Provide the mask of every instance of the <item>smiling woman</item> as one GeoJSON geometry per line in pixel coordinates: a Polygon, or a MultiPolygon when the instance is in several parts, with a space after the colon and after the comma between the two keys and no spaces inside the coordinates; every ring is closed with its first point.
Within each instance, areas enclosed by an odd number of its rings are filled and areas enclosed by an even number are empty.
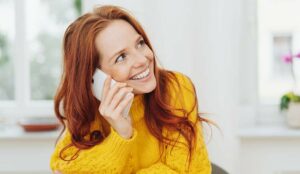
{"type": "Polygon", "coordinates": [[[97,7],[93,12],[85,14],[72,23],[66,30],[64,38],[64,67],[62,79],[55,98],[55,111],[57,116],[66,128],[61,138],[58,142],[51,158],[51,170],[63,173],[196,173],[207,174],[211,173],[211,167],[202,133],[202,123],[207,121],[198,114],[198,105],[194,87],[190,79],[181,73],[165,70],[157,65],[154,51],[146,34],[140,24],[125,10],[120,7],[112,6],[97,7]],[[109,76],[105,81],[102,91],[97,91],[102,94],[101,103],[93,96],[91,84],[93,76],[98,67],[109,76]],[[132,106],[128,116],[123,112],[133,100],[132,106]],[[111,85],[112,78],[117,82],[111,85]]]}
{"type": "Polygon", "coordinates": [[[138,94],[148,93],[154,90],[156,86],[156,82],[154,74],[154,55],[151,49],[148,47],[143,38],[129,23],[123,20],[114,20],[100,33],[99,33],[95,39],[96,47],[99,53],[101,69],[108,74],[109,74],[117,81],[126,83],[133,88],[133,93],[138,94]]]}

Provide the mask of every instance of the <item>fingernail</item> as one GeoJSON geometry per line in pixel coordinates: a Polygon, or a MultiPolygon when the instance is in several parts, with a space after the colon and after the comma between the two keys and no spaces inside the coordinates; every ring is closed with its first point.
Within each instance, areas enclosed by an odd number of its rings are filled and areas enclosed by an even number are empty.
{"type": "Polygon", "coordinates": [[[128,93],[126,97],[131,98],[133,97],[133,94],[132,93],[128,93]]]}

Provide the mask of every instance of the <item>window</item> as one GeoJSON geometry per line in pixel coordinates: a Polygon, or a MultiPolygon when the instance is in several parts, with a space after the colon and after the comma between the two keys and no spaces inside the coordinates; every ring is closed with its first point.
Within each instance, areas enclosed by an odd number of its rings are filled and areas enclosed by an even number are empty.
{"type": "MultiPolygon", "coordinates": [[[[258,2],[258,67],[258,96],[260,104],[269,105],[276,105],[280,102],[280,97],[285,93],[294,89],[294,85],[292,77],[290,65],[286,64],[282,61],[282,56],[290,53],[295,54],[300,52],[300,40],[299,36],[300,32],[300,19],[296,17],[298,9],[296,8],[300,6],[300,1],[298,0],[285,1],[271,0],[259,0],[258,2]]],[[[299,74],[295,76],[300,76],[299,74]]]]}
{"type": "Polygon", "coordinates": [[[14,39],[15,34],[14,25],[15,18],[14,15],[14,10],[13,12],[14,6],[13,1],[7,1],[1,0],[0,3],[0,19],[1,23],[0,28],[0,79],[0,100],[12,100],[15,98],[14,91],[14,77],[13,65],[12,46],[14,39]]]}
{"type": "Polygon", "coordinates": [[[26,36],[27,53],[30,73],[30,87],[29,96],[31,100],[50,100],[52,99],[59,81],[60,71],[61,52],[63,33],[68,23],[75,17],[75,10],[65,7],[72,7],[72,4],[67,5],[64,1],[58,1],[60,0],[53,1],[39,0],[41,1],[33,0],[29,1],[26,1],[25,10],[27,19],[26,30],[27,31],[26,36]]]}
{"type": "Polygon", "coordinates": [[[0,19],[1,23],[0,28],[0,115],[16,115],[20,116],[33,115],[46,115],[53,114],[53,97],[60,79],[62,58],[62,42],[64,31],[71,21],[75,20],[81,12],[81,0],[69,0],[65,1],[55,0],[50,1],[46,0],[8,1],[0,0],[0,19]]]}
{"type": "MultiPolygon", "coordinates": [[[[300,0],[247,0],[242,2],[241,17],[241,46],[239,50],[241,51],[240,66],[240,91],[239,96],[241,121],[241,125],[272,124],[280,125],[284,122],[285,118],[279,109],[280,97],[288,91],[293,90],[293,83],[291,73],[291,67],[282,61],[282,56],[291,52],[295,54],[300,52],[300,18],[297,18],[298,7],[300,6],[300,0]]],[[[299,64],[294,69],[300,70],[299,64]]],[[[298,72],[298,78],[300,78],[300,72],[298,72]]]]}

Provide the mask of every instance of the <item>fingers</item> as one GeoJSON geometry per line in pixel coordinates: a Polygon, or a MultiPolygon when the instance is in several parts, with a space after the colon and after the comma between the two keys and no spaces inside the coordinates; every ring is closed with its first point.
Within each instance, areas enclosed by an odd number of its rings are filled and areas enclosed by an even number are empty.
{"type": "Polygon", "coordinates": [[[126,85],[126,83],[117,83],[115,84],[111,87],[107,93],[107,94],[104,100],[102,101],[104,102],[103,105],[106,106],[110,105],[112,99],[115,95],[120,89],[125,87],[126,85]]]}
{"type": "Polygon", "coordinates": [[[110,88],[106,86],[105,88],[109,90],[107,92],[106,90],[103,92],[106,92],[105,95],[104,99],[101,102],[100,107],[100,111],[101,115],[105,115],[103,110],[104,107],[106,111],[109,107],[112,100],[112,99],[115,95],[120,89],[125,87],[126,85],[126,83],[116,83],[111,87],[110,88]]]}
{"type": "Polygon", "coordinates": [[[103,85],[104,85],[101,92],[101,101],[104,101],[105,98],[107,93],[108,93],[109,89],[110,89],[111,81],[112,80],[111,76],[108,76],[105,81],[103,85]]]}
{"type": "Polygon", "coordinates": [[[123,111],[133,99],[134,95],[134,94],[130,92],[131,93],[127,93],[127,94],[121,102],[119,103],[114,112],[115,112],[115,114],[121,115],[121,114],[123,111]]]}
{"type": "Polygon", "coordinates": [[[113,110],[115,109],[122,100],[127,94],[132,92],[133,90],[133,88],[129,87],[124,87],[122,88],[116,93],[111,102],[109,105],[109,107],[113,110]]]}
{"type": "Polygon", "coordinates": [[[133,93],[131,93],[134,89],[130,87],[126,87],[127,83],[121,83],[117,82],[112,86],[110,86],[110,80],[112,79],[108,79],[105,83],[105,86],[103,92],[103,99],[100,104],[99,109],[98,109],[102,117],[109,122],[109,123],[122,137],[127,138],[131,137],[133,130],[132,132],[131,118],[129,117],[125,117],[124,113],[122,113],[133,99],[133,93]]]}

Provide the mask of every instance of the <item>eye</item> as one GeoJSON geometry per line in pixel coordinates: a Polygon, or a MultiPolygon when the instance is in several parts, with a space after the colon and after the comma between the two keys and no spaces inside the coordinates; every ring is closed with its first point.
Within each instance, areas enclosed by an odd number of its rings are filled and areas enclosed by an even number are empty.
{"type": "Polygon", "coordinates": [[[145,42],[142,38],[138,43],[138,47],[141,47],[145,45],[145,42]]]}
{"type": "Polygon", "coordinates": [[[118,63],[124,61],[124,60],[126,56],[123,52],[121,55],[116,58],[115,63],[118,63]]]}

